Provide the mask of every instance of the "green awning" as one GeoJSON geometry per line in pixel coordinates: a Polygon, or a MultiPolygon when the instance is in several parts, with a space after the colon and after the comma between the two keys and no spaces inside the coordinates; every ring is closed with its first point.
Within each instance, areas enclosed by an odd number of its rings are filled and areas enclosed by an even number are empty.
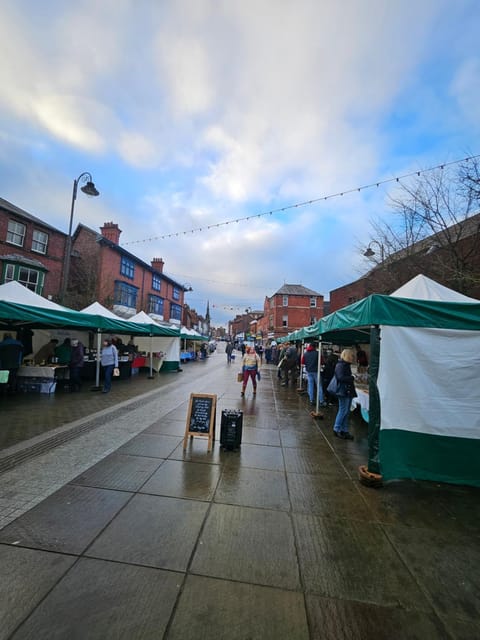
{"type": "MultiPolygon", "coordinates": [[[[110,319],[99,315],[94,315],[72,310],[56,310],[8,302],[0,300],[0,325],[1,329],[17,330],[22,327],[37,328],[61,328],[72,327],[79,329],[97,331],[127,335],[150,335],[149,327],[127,321],[110,319]]],[[[161,332],[154,335],[179,335],[175,330],[167,330],[170,332],[165,334],[163,328],[159,328],[161,332]]]]}

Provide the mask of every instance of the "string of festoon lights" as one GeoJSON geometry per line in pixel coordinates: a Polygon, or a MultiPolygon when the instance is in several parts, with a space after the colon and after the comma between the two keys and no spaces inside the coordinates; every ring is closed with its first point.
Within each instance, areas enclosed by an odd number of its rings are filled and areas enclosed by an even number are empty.
{"type": "Polygon", "coordinates": [[[429,168],[390,178],[331,194],[322,196],[305,201],[289,205],[263,212],[199,227],[187,230],[149,237],[142,240],[136,240],[125,242],[124,245],[134,244],[155,241],[197,233],[231,224],[235,224],[279,213],[298,208],[341,197],[345,195],[370,189],[394,182],[398,183],[402,180],[415,176],[419,177],[424,174],[437,170],[442,170],[446,167],[474,160],[480,158],[479,154],[457,160],[440,164],[429,168]]]}

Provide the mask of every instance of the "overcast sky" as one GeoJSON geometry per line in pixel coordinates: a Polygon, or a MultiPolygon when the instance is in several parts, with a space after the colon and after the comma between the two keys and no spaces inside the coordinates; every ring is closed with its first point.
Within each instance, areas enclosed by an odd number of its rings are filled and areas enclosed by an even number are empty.
{"type": "Polygon", "coordinates": [[[1,0],[0,17],[0,196],[67,232],[73,179],[88,170],[102,196],[90,199],[79,192],[74,219],[98,230],[106,220],[117,222],[122,230],[121,244],[147,262],[162,256],[167,274],[194,287],[185,300],[203,314],[209,301],[213,324],[223,324],[248,307],[262,310],[264,299],[285,284],[302,284],[328,297],[329,291],[358,278],[369,267],[358,246],[367,245],[371,234],[369,219],[388,216],[389,184],[238,222],[206,227],[275,210],[480,153],[480,3],[476,0],[166,0],[1,0]]]}

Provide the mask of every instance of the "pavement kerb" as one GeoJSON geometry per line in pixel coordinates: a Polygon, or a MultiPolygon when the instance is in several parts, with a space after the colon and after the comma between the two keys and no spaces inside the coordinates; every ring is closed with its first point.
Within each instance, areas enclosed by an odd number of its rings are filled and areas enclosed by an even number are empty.
{"type": "Polygon", "coordinates": [[[173,381],[160,387],[128,399],[79,419],[55,428],[43,434],[39,435],[0,451],[0,474],[33,457],[41,454],[97,427],[101,426],[101,418],[111,417],[114,413],[121,412],[132,405],[144,403],[149,397],[159,395],[162,391],[166,391],[177,382],[173,381]]]}

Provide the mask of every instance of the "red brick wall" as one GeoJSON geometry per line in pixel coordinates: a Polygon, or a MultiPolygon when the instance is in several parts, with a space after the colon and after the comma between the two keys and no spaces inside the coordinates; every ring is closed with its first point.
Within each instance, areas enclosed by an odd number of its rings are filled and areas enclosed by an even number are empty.
{"type": "Polygon", "coordinates": [[[310,307],[310,296],[294,295],[288,295],[288,306],[283,306],[283,295],[279,294],[270,298],[266,298],[264,306],[264,318],[261,323],[262,329],[268,333],[273,331],[276,337],[280,337],[286,335],[294,330],[310,325],[313,318],[318,321],[324,314],[323,296],[316,296],[317,303],[317,307],[310,307]],[[283,327],[283,317],[288,316],[288,326],[283,327]],[[271,328],[273,318],[273,329],[271,328]]]}
{"type": "Polygon", "coordinates": [[[15,254],[40,262],[48,270],[45,274],[44,285],[42,293],[43,297],[57,297],[60,292],[66,239],[66,234],[42,225],[0,208],[0,256],[15,254]],[[23,248],[6,242],[9,219],[25,225],[26,229],[23,248]],[[47,254],[42,254],[31,250],[33,233],[34,229],[48,234],[47,254]]]}
{"type": "Polygon", "coordinates": [[[367,294],[367,284],[364,278],[331,291],[330,294],[330,312],[335,311],[364,298],[367,294]]]}
{"type": "Polygon", "coordinates": [[[148,312],[148,295],[150,294],[164,298],[164,311],[163,315],[165,320],[170,320],[170,304],[174,303],[183,306],[183,299],[184,293],[179,283],[180,300],[173,300],[173,283],[167,282],[159,271],[161,290],[152,289],[152,271],[132,257],[135,266],[133,280],[120,273],[121,263],[121,253],[108,245],[97,242],[97,235],[82,227],[75,239],[74,245],[75,251],[83,262],[93,261],[95,256],[98,256],[96,291],[96,300],[106,307],[111,308],[114,300],[115,281],[120,281],[134,286],[138,289],[136,310],[148,312]]]}

